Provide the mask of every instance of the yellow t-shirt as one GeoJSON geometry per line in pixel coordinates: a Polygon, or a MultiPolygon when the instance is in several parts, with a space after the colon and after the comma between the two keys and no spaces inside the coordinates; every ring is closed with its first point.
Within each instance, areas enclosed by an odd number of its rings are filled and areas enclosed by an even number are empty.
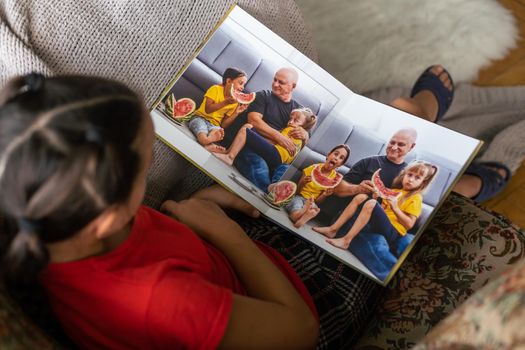
{"type": "MultiPolygon", "coordinates": [[[[403,198],[406,194],[408,192],[400,189],[401,195],[399,198],[403,201],[399,206],[400,210],[407,214],[412,215],[419,217],[422,211],[422,196],[419,192],[403,200],[403,198]]],[[[397,217],[391,207],[388,201],[383,201],[386,205],[384,210],[388,218],[392,224],[403,237],[407,232],[406,228],[399,222],[397,217]]]]}
{"type": "Polygon", "coordinates": [[[277,144],[275,144],[275,148],[276,148],[280,156],[281,160],[283,164],[290,164],[301,149],[304,142],[300,139],[290,137],[288,134],[293,128],[291,127],[285,127],[280,133],[292,140],[296,147],[296,152],[294,156],[291,156],[287,150],[283,147],[277,144]]]}
{"type": "Polygon", "coordinates": [[[205,107],[206,103],[206,97],[212,99],[216,104],[225,100],[224,93],[224,87],[221,85],[213,85],[207,90],[205,94],[202,102],[195,114],[200,116],[204,118],[213,124],[219,127],[225,115],[230,116],[233,114],[238,105],[238,103],[229,104],[218,110],[214,112],[210,113],[206,113],[205,107]]]}
{"type": "MultiPolygon", "coordinates": [[[[302,189],[300,195],[305,198],[312,198],[316,199],[326,188],[318,185],[312,181],[306,183],[302,189]]],[[[312,172],[315,167],[320,164],[314,164],[302,170],[305,177],[306,176],[311,176],[312,172]]],[[[328,176],[328,178],[332,179],[336,177],[337,173],[335,169],[333,169],[328,176]]],[[[321,165],[324,163],[320,163],[321,165]]]]}

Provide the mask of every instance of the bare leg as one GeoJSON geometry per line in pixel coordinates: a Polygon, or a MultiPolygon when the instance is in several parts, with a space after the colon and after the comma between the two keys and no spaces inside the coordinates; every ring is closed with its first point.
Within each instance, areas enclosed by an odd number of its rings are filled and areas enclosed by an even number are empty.
{"type": "Polygon", "coordinates": [[[197,139],[200,144],[204,146],[214,143],[214,142],[222,140],[224,137],[224,129],[220,128],[222,129],[214,129],[207,134],[203,132],[202,132],[197,135],[197,139]]]}
{"type": "Polygon", "coordinates": [[[218,145],[214,143],[212,143],[205,146],[203,147],[210,152],[215,153],[227,153],[227,149],[222,146],[218,145]]]}
{"type": "MultiPolygon", "coordinates": [[[[289,216],[292,222],[294,222],[294,224],[310,209],[313,203],[313,199],[309,198],[310,199],[307,199],[304,205],[301,209],[294,211],[289,214],[289,216]]],[[[270,184],[269,188],[269,190],[271,186],[270,184]]]]}
{"type": "Polygon", "coordinates": [[[348,248],[352,240],[363,228],[369,221],[373,210],[378,201],[371,199],[364,204],[362,209],[359,214],[354,224],[350,229],[346,235],[340,238],[329,238],[325,241],[337,247],[344,249],[348,248]]]}
{"type": "Polygon", "coordinates": [[[342,227],[355,213],[359,205],[369,197],[365,194],[359,194],[354,197],[334,223],[332,225],[325,227],[313,227],[312,229],[317,232],[322,234],[329,238],[333,238],[336,234],[340,227],[342,227]]]}
{"type": "Polygon", "coordinates": [[[312,219],[321,211],[318,207],[311,207],[294,223],[294,227],[299,228],[312,219]]]}
{"type": "Polygon", "coordinates": [[[254,127],[249,123],[243,125],[236,135],[231,145],[225,154],[221,152],[214,153],[215,156],[227,164],[231,166],[239,152],[241,151],[244,146],[246,142],[246,129],[254,127]]]}
{"type": "MultiPolygon", "coordinates": [[[[438,111],[438,104],[436,98],[433,93],[427,90],[423,90],[418,93],[412,98],[406,97],[397,98],[390,103],[391,106],[430,121],[434,122],[436,119],[438,111]]],[[[450,90],[452,89],[452,84],[450,78],[447,74],[441,74],[444,68],[439,65],[435,65],[431,70],[432,73],[440,77],[446,88],[450,90]]]]}

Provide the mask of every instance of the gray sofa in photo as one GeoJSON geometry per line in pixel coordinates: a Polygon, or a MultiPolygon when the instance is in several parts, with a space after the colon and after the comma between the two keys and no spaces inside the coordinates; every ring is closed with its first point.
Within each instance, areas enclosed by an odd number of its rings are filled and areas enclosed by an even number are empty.
{"type": "MultiPolygon", "coordinates": [[[[366,157],[385,154],[386,147],[389,140],[382,137],[373,131],[358,125],[354,125],[351,121],[337,122],[341,119],[334,118],[334,122],[327,127],[314,133],[310,141],[299,154],[283,177],[284,180],[298,181],[303,169],[314,163],[320,163],[325,161],[326,156],[333,147],[339,144],[347,144],[351,150],[351,156],[339,170],[343,175],[358,161],[366,157]]],[[[417,147],[407,155],[406,161],[409,162],[415,159],[427,161],[437,165],[439,170],[435,178],[423,196],[423,212],[410,232],[414,233],[425,222],[432,211],[443,197],[452,183],[458,171],[458,165],[444,158],[426,151],[418,150],[417,147]]],[[[343,201],[338,198],[332,196],[327,198],[323,204],[323,213],[318,219],[323,224],[328,224],[335,219],[332,214],[339,212],[347,201],[343,201]]]]}
{"type": "MultiPolygon", "coordinates": [[[[188,97],[193,99],[199,106],[207,89],[212,85],[221,83],[223,73],[227,67],[236,67],[246,72],[248,79],[245,88],[247,92],[255,92],[261,90],[270,90],[275,72],[283,66],[274,60],[276,53],[269,54],[251,46],[236,35],[230,27],[222,25],[214,34],[170,90],[177,98],[188,97]]],[[[318,126],[325,118],[331,111],[337,101],[337,99],[320,85],[314,81],[300,76],[297,86],[293,94],[293,98],[302,105],[310,108],[318,117],[318,126]],[[315,94],[310,92],[315,90],[315,94]]]]}

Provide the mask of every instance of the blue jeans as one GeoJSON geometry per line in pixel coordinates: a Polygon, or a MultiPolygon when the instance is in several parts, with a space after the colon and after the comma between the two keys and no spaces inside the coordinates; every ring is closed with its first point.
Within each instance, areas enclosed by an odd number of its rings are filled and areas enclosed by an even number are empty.
{"type": "Polygon", "coordinates": [[[244,148],[236,158],[234,164],[241,174],[254,184],[258,188],[267,193],[267,189],[270,183],[277,182],[282,176],[289,166],[288,164],[282,164],[275,168],[272,173],[263,158],[248,148],[244,148]]]}

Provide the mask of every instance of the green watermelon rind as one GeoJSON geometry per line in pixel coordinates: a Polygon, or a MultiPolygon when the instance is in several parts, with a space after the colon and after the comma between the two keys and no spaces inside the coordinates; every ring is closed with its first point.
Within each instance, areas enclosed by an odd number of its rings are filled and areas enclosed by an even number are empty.
{"type": "Polygon", "coordinates": [[[294,182],[286,180],[284,180],[279,182],[284,182],[292,184],[294,188],[294,190],[288,198],[284,200],[277,203],[275,202],[274,193],[272,192],[265,194],[266,199],[271,203],[279,207],[282,207],[286,205],[291,201],[295,194],[297,190],[297,186],[294,182]]]}
{"type": "Polygon", "coordinates": [[[330,186],[326,186],[321,184],[315,180],[314,172],[318,169],[320,173],[320,169],[319,168],[322,167],[323,164],[319,164],[313,168],[312,171],[311,178],[314,183],[318,186],[326,189],[333,188],[334,188],[342,181],[343,177],[344,176],[339,173],[336,173],[336,178],[337,176],[338,180],[334,185],[330,186]]]}
{"type": "Polygon", "coordinates": [[[189,121],[194,115],[194,113],[196,105],[194,101],[192,99],[188,98],[182,98],[177,101],[180,101],[184,99],[185,99],[189,100],[193,102],[194,107],[192,111],[186,115],[182,117],[176,117],[174,116],[173,105],[177,100],[175,98],[173,94],[171,94],[166,98],[165,103],[165,111],[168,116],[174,120],[181,123],[189,121]]]}

